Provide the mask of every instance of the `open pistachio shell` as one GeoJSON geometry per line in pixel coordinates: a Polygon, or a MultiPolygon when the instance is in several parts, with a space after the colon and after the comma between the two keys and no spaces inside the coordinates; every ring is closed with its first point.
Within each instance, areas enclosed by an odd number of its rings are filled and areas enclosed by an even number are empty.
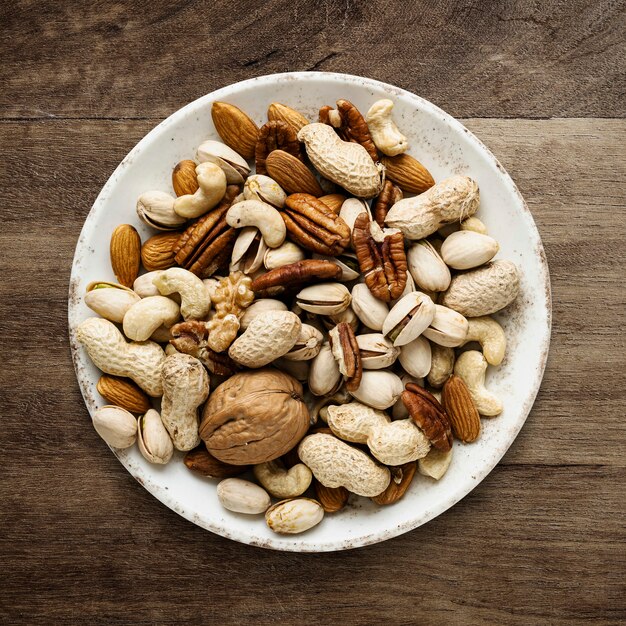
{"type": "Polygon", "coordinates": [[[351,297],[350,293],[346,287],[340,283],[321,283],[305,288],[298,293],[296,302],[302,310],[323,315],[334,315],[342,312],[350,305],[351,297]]]}
{"type": "Polygon", "coordinates": [[[362,366],[365,369],[383,369],[391,366],[396,360],[400,353],[400,349],[396,347],[385,337],[380,333],[371,333],[356,336],[356,340],[360,350],[362,366]]]}
{"type": "Polygon", "coordinates": [[[306,258],[304,251],[294,243],[289,241],[286,241],[276,248],[266,250],[264,258],[264,265],[267,270],[270,270],[297,262],[306,258]]]}
{"type": "Polygon", "coordinates": [[[380,331],[389,313],[389,309],[385,302],[376,298],[371,292],[366,284],[362,283],[357,283],[352,289],[352,308],[357,316],[365,326],[373,330],[380,331]]]}
{"type": "Polygon", "coordinates": [[[324,337],[320,331],[312,325],[302,323],[299,336],[291,350],[282,356],[283,358],[294,361],[307,360],[314,358],[320,351],[324,337]]]}
{"type": "Polygon", "coordinates": [[[268,176],[256,174],[248,177],[245,183],[243,193],[246,200],[254,199],[259,200],[279,209],[284,206],[287,195],[277,182],[268,176]]]}
{"type": "Polygon", "coordinates": [[[431,347],[429,342],[424,336],[420,336],[402,347],[399,357],[399,361],[405,371],[412,376],[419,378],[423,378],[427,376],[431,367],[431,347]]]}
{"type": "Polygon", "coordinates": [[[223,170],[228,184],[243,184],[245,179],[250,172],[250,168],[244,158],[226,145],[218,141],[212,140],[207,140],[198,147],[197,154],[197,159],[200,163],[205,162],[215,163],[223,170]]]}
{"type": "Polygon", "coordinates": [[[127,448],[133,445],[135,441],[137,432],[137,424],[134,416],[128,411],[118,406],[110,405],[105,405],[96,410],[91,418],[95,429],[102,439],[108,444],[113,447],[121,449],[127,448]]]}
{"type": "Polygon", "coordinates": [[[468,333],[469,328],[469,324],[467,320],[464,316],[450,308],[437,304],[435,307],[435,314],[428,328],[424,330],[424,336],[436,343],[442,346],[449,347],[456,347],[463,344],[468,333]]]}
{"type": "Polygon", "coordinates": [[[136,209],[138,215],[142,221],[153,228],[164,231],[175,230],[182,227],[186,223],[187,219],[177,214],[174,210],[175,197],[165,192],[159,191],[150,191],[142,194],[137,200],[136,209]]]}
{"type": "Polygon", "coordinates": [[[137,436],[138,446],[141,453],[149,462],[157,464],[167,464],[173,455],[173,444],[168,432],[163,424],[159,413],[153,409],[149,409],[145,415],[139,417],[137,421],[137,436]]]}
{"type": "Polygon", "coordinates": [[[317,355],[311,362],[308,380],[309,390],[315,395],[320,396],[331,395],[337,391],[341,385],[342,380],[338,365],[333,354],[329,343],[325,342],[317,355]]]}
{"type": "Polygon", "coordinates": [[[399,398],[403,390],[403,385],[400,378],[392,372],[387,370],[364,370],[362,376],[361,383],[357,390],[350,392],[353,397],[359,401],[373,408],[383,410],[392,406],[399,398]]]}
{"type": "Polygon", "coordinates": [[[398,301],[388,314],[383,325],[382,332],[392,341],[395,346],[402,346],[408,344],[421,334],[431,323],[435,314],[435,305],[428,295],[417,291],[408,294],[398,301]]]}
{"type": "Polygon", "coordinates": [[[165,270],[155,270],[139,276],[135,281],[133,285],[133,289],[137,295],[141,298],[158,295],[160,295],[158,288],[153,284],[153,279],[162,273],[165,270]]]}
{"type": "Polygon", "coordinates": [[[120,284],[106,281],[95,281],[88,284],[84,301],[87,306],[102,317],[112,322],[118,323],[122,322],[125,314],[131,306],[141,299],[134,291],[120,284]]]}
{"type": "Polygon", "coordinates": [[[259,230],[253,226],[249,226],[241,229],[234,246],[231,258],[230,271],[242,271],[246,274],[250,275],[257,271],[263,264],[263,259],[268,248],[259,230]]]}

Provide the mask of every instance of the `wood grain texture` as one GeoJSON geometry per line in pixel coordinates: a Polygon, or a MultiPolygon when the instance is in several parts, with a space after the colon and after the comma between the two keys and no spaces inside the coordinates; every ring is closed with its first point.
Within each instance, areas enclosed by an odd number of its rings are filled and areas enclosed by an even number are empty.
{"type": "Polygon", "coordinates": [[[529,117],[574,116],[625,117],[625,0],[554,0],[436,1],[270,0],[264,2],[219,0],[204,3],[185,0],[137,0],[131,3],[16,0],[0,7],[0,20],[4,26],[3,62],[0,66],[0,116],[23,118],[57,117],[162,118],[189,101],[227,84],[254,76],[297,69],[346,72],[387,81],[426,97],[456,117],[529,117]]]}
{"type": "Polygon", "coordinates": [[[626,616],[624,503],[626,499],[626,462],[623,449],[626,402],[623,268],[625,263],[623,213],[626,194],[626,122],[588,119],[539,121],[468,119],[464,121],[496,154],[518,184],[538,223],[550,264],[554,303],[554,329],[550,356],[542,388],[527,423],[503,461],[479,487],[454,508],[422,528],[383,544],[346,553],[302,556],[267,552],[236,544],[198,529],[161,505],[133,481],[93,432],[77,386],[67,346],[66,300],[70,263],[80,228],[95,196],[119,160],[153,125],[148,121],[44,121],[0,123],[0,140],[8,157],[4,188],[1,273],[0,307],[6,347],[0,377],[0,499],[0,567],[6,582],[0,589],[0,617],[8,623],[103,624],[198,622],[221,624],[318,623],[332,602],[333,618],[347,624],[413,624],[416,608],[426,624],[616,623],[626,616]]]}
{"type": "Polygon", "coordinates": [[[241,1],[139,0],[129,3],[18,0],[0,5],[1,40],[0,91],[1,198],[0,315],[4,348],[0,379],[0,624],[326,624],[455,625],[616,624],[626,622],[626,453],[626,291],[624,284],[626,227],[625,0],[414,1],[294,0],[241,1]],[[350,72],[390,82],[420,94],[459,118],[490,147],[519,186],[539,227],[549,260],[553,297],[552,345],[543,384],[525,427],[498,467],[463,501],[425,526],[382,544],[343,553],[308,555],[269,552],[228,541],[192,525],[156,501],[121,466],[92,429],[75,379],[67,339],[67,292],[74,247],[87,212],[115,166],[158,121],[187,102],[237,80],[294,69],[350,72]]]}

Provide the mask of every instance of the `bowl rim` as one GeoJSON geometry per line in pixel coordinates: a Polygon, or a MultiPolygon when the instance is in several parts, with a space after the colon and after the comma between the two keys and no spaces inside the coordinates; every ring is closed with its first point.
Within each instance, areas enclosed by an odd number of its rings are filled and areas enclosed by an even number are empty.
{"type": "Polygon", "coordinates": [[[85,234],[91,227],[99,207],[105,200],[119,175],[150,142],[168,126],[191,112],[223,96],[231,96],[233,89],[244,90],[254,85],[281,82],[326,80],[344,84],[351,83],[384,91],[391,95],[401,95],[419,103],[420,108],[438,116],[455,131],[464,135],[499,171],[509,191],[518,198],[538,256],[545,294],[544,302],[547,324],[543,347],[528,396],[522,409],[520,418],[511,431],[510,440],[494,456],[474,473],[474,480],[466,485],[443,503],[419,513],[413,519],[386,529],[381,529],[347,539],[329,540],[312,544],[268,538],[233,531],[218,523],[212,523],[183,508],[172,494],[143,475],[142,469],[131,464],[125,456],[115,449],[110,449],[135,480],[166,506],[189,521],[220,536],[249,545],[282,551],[310,553],[336,551],[362,547],[384,541],[408,532],[437,517],[470,493],[497,465],[515,440],[525,422],[537,396],[545,370],[550,344],[552,320],[552,298],[548,265],[542,241],[529,208],[511,177],[488,147],[459,121],[428,100],[409,91],[378,80],[345,73],[310,71],[298,71],[263,75],[230,84],[202,96],[175,111],[149,131],[128,153],[115,169],[99,193],[84,221],[75,250],[70,279],[68,301],[68,319],[71,354],[79,387],[88,411],[92,414],[97,407],[95,398],[89,394],[80,361],[81,357],[74,335],[74,327],[78,300],[77,287],[79,280],[82,242],[85,234]]]}

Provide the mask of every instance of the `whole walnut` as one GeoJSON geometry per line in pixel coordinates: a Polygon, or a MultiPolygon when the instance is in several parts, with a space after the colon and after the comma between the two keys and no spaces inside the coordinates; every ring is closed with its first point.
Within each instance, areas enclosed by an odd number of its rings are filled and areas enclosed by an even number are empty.
{"type": "Polygon", "coordinates": [[[276,459],[296,446],[309,429],[309,412],[302,398],[303,388],[295,378],[281,371],[266,368],[257,370],[241,372],[232,376],[214,390],[204,408],[200,429],[200,435],[210,453],[221,461],[236,465],[258,464],[276,459]]]}

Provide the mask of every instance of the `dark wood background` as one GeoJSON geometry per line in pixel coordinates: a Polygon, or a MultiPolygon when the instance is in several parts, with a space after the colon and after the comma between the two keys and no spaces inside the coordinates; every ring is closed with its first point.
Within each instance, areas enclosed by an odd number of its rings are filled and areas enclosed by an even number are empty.
{"type": "Polygon", "coordinates": [[[625,5],[624,0],[407,2],[342,0],[193,1],[89,2],[18,0],[1,4],[0,124],[2,212],[0,234],[2,349],[0,368],[0,619],[7,624],[155,624],[180,622],[222,624],[616,624],[626,619],[626,467],[625,251],[626,242],[625,5]],[[382,79],[420,94],[464,121],[494,152],[518,184],[535,217],[545,245],[552,278],[554,313],[552,347],[543,386],[526,425],[503,461],[479,487],[454,508],[423,527],[386,543],[344,553],[303,555],[270,552],[241,545],[203,531],[162,506],[132,479],[90,428],[71,363],[67,337],[66,302],[71,260],[81,225],[95,197],[118,162],[149,129],[180,106],[216,88],[252,76],[295,69],[341,71],[382,79]]]}

